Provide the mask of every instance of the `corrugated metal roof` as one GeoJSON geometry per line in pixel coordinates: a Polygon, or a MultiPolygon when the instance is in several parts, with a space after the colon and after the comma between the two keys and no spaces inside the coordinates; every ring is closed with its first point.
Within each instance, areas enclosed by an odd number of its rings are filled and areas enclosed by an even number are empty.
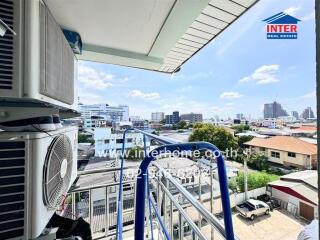
{"type": "Polygon", "coordinates": [[[301,171],[281,176],[280,180],[275,181],[268,184],[268,185],[272,186],[276,186],[288,188],[306,198],[315,204],[319,203],[318,202],[318,185],[317,183],[318,175],[316,170],[304,170],[306,171],[301,171]]]}
{"type": "Polygon", "coordinates": [[[289,182],[280,180],[277,180],[279,181],[269,183],[270,186],[277,186],[284,187],[288,188],[304,197],[315,204],[317,204],[318,200],[318,195],[317,191],[306,186],[302,183],[289,182]]]}
{"type": "Polygon", "coordinates": [[[78,59],[128,66],[169,73],[177,71],[184,63],[216,37],[254,4],[258,0],[139,0],[120,0],[116,1],[94,0],[44,0],[58,23],[64,28],[78,32],[83,40],[83,55],[78,55],[78,59]]]}

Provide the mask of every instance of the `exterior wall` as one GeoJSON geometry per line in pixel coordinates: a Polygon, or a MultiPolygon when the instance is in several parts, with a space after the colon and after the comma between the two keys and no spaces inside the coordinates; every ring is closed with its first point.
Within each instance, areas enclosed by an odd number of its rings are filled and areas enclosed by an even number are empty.
{"type": "MultiPolygon", "coordinates": [[[[98,157],[106,157],[113,153],[116,153],[116,151],[120,152],[122,148],[122,145],[123,133],[113,133],[111,132],[111,128],[95,128],[94,134],[95,146],[95,156],[98,157]]],[[[125,148],[128,149],[132,148],[136,146],[140,146],[143,147],[143,136],[141,133],[137,133],[131,132],[133,133],[127,133],[126,137],[126,141],[125,148]]],[[[146,144],[149,149],[150,146],[150,140],[147,140],[146,144]]]]}
{"type": "MultiPolygon", "coordinates": [[[[265,149],[265,151],[263,151],[258,147],[250,147],[253,152],[261,153],[268,157],[269,161],[287,166],[291,166],[305,169],[303,168],[309,169],[311,166],[311,161],[309,155],[302,154],[298,153],[296,153],[296,157],[290,157],[289,158],[288,153],[289,152],[272,149],[265,149]],[[280,153],[280,158],[278,158],[272,157],[271,151],[272,153],[272,151],[280,153]]],[[[317,156],[312,156],[313,160],[317,156]]]]}
{"type": "Polygon", "coordinates": [[[300,202],[302,202],[314,208],[314,214],[315,218],[318,218],[318,206],[312,204],[308,202],[302,200],[279,190],[278,189],[272,188],[272,197],[279,199],[287,203],[288,203],[287,210],[292,213],[295,214],[299,215],[300,211],[300,202]]]}

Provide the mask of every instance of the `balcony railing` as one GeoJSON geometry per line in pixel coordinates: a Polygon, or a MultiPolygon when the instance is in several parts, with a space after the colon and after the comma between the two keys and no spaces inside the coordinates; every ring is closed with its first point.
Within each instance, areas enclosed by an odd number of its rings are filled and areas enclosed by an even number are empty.
{"type": "MultiPolygon", "coordinates": [[[[79,175],[88,175],[105,172],[118,174],[119,178],[118,182],[71,189],[64,205],[63,214],[70,217],[76,217],[81,216],[90,223],[94,238],[114,237],[118,239],[126,239],[126,232],[134,231],[134,239],[213,239],[213,236],[220,235],[220,239],[235,239],[233,232],[229,196],[229,192],[227,185],[225,169],[222,157],[217,159],[222,203],[224,209],[223,213],[224,217],[223,221],[219,220],[207,209],[178,181],[156,162],[154,155],[147,155],[140,166],[138,177],[127,179],[123,171],[127,168],[123,165],[123,160],[120,168],[99,169],[80,172],[79,175]],[[149,176],[148,171],[149,165],[156,170],[156,174],[149,176]],[[183,201],[177,198],[178,195],[183,201]]],[[[167,144],[154,150],[155,155],[159,155],[162,149],[183,151],[184,150],[190,151],[206,149],[213,150],[217,149],[212,145],[207,143],[198,143],[174,144],[170,139],[164,138],[138,130],[134,130],[142,133],[146,136],[154,139],[161,143],[167,144]]]]}

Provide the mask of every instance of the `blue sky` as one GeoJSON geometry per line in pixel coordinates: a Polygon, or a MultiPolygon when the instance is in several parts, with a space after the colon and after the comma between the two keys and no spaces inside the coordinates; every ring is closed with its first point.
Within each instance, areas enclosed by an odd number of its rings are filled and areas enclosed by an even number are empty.
{"type": "Polygon", "coordinates": [[[316,111],[315,48],[314,0],[262,0],[184,65],[179,73],[171,75],[124,67],[88,62],[80,62],[79,71],[78,89],[80,102],[89,104],[96,103],[107,103],[111,105],[125,104],[130,107],[130,115],[139,115],[147,119],[150,119],[151,112],[162,111],[168,114],[177,109],[182,113],[195,112],[203,113],[206,119],[216,115],[223,117],[235,117],[235,113],[242,113],[253,118],[262,118],[263,104],[275,100],[281,103],[288,112],[296,109],[300,114],[305,107],[310,106],[316,111]],[[263,20],[281,11],[285,11],[301,20],[298,26],[298,40],[267,40],[263,20]]]}

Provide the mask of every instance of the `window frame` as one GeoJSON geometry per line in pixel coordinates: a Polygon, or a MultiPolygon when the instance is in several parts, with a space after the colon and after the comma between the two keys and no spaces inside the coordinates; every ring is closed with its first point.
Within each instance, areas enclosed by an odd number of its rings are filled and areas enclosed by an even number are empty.
{"type": "Polygon", "coordinates": [[[272,151],[271,152],[271,157],[280,159],[280,152],[272,151]]]}

